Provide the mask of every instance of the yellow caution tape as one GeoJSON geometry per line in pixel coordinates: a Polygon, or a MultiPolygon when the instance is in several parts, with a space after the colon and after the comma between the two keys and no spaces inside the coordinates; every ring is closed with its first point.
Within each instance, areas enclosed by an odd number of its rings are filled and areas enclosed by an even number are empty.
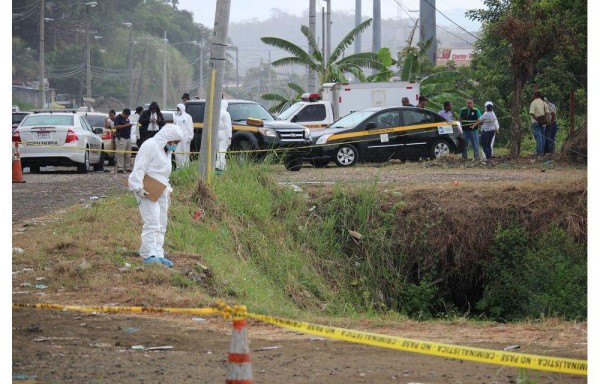
{"type": "Polygon", "coordinates": [[[213,307],[199,308],[155,308],[149,307],[77,306],[53,304],[40,304],[12,303],[13,308],[62,309],[90,312],[102,312],[113,313],[122,312],[145,313],[173,313],[199,315],[221,314],[226,319],[237,319],[248,317],[285,328],[328,338],[391,349],[449,358],[530,369],[581,375],[587,375],[587,361],[583,360],[518,353],[440,343],[430,342],[353,330],[315,324],[277,317],[247,312],[246,306],[241,305],[229,306],[221,300],[217,300],[213,307]]]}
{"type": "Polygon", "coordinates": [[[293,330],[334,339],[392,349],[450,358],[532,369],[582,375],[587,375],[587,361],[575,359],[550,357],[546,356],[509,352],[439,343],[429,342],[365,332],[314,324],[259,314],[247,313],[248,317],[282,327],[293,330]]]}

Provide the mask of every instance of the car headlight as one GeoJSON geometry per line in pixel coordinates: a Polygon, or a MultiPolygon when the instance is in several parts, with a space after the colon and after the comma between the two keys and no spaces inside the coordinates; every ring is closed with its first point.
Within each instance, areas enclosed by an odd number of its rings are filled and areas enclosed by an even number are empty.
{"type": "Polygon", "coordinates": [[[263,135],[269,137],[276,137],[278,136],[276,132],[274,130],[267,128],[258,128],[258,131],[263,135]]]}
{"type": "Polygon", "coordinates": [[[311,133],[309,128],[305,128],[304,131],[304,137],[306,138],[310,138],[310,135],[311,133]]]}
{"type": "Polygon", "coordinates": [[[326,134],[319,137],[316,142],[317,145],[321,144],[325,144],[327,141],[327,139],[333,134],[326,134]]]}

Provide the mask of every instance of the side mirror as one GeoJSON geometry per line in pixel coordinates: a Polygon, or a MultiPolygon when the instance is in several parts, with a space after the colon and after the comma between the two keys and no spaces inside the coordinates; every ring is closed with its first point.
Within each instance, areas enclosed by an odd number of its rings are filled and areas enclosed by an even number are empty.
{"type": "Polygon", "coordinates": [[[98,135],[102,135],[103,133],[103,128],[99,127],[94,127],[93,130],[94,133],[98,135]]]}
{"type": "Polygon", "coordinates": [[[365,129],[368,129],[366,130],[377,128],[377,124],[373,122],[370,122],[366,124],[365,129]]]}

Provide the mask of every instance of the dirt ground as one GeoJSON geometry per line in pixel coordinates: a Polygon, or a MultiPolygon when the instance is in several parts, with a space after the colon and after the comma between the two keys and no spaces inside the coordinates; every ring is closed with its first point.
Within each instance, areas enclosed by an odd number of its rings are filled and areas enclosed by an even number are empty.
{"type": "MultiPolygon", "coordinates": [[[[12,382],[35,383],[215,383],[225,381],[231,324],[218,316],[205,316],[201,319],[186,315],[110,314],[55,310],[12,309],[12,382]],[[146,348],[172,346],[166,350],[142,350],[131,348],[140,344],[146,348]]],[[[324,339],[279,328],[255,321],[249,321],[248,329],[255,383],[457,383],[470,384],[517,383],[518,369],[404,352],[324,339]]],[[[501,162],[491,165],[454,162],[364,165],[345,170],[330,166],[324,169],[303,168],[300,172],[287,172],[281,166],[272,172],[281,182],[298,186],[325,185],[336,182],[371,182],[376,178],[382,183],[406,187],[436,187],[476,183],[530,184],[586,182],[586,168],[563,167],[547,160],[525,159],[518,164],[507,166],[501,162]]],[[[377,323],[362,321],[347,328],[414,339],[501,350],[509,346],[520,345],[516,352],[580,359],[587,359],[587,323],[557,321],[538,323],[502,324],[465,322],[423,322],[377,323]]],[[[26,183],[13,185],[13,236],[24,226],[54,219],[68,206],[89,204],[88,200],[125,192],[124,181],[127,176],[112,172],[81,175],[68,171],[52,171],[37,175],[24,174],[26,183]]],[[[13,302],[62,303],[70,294],[59,292],[49,292],[13,284],[13,302]]],[[[587,383],[587,377],[528,370],[535,383],[587,383]]],[[[35,271],[12,271],[23,273],[35,281],[35,271]]],[[[101,301],[98,305],[113,305],[101,301]]]]}

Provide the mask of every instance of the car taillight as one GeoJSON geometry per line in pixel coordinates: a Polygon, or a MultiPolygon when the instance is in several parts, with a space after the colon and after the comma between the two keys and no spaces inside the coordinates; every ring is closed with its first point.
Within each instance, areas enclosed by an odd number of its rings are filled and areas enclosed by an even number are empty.
{"type": "Polygon", "coordinates": [[[21,142],[20,133],[17,131],[15,131],[12,135],[12,142],[21,142]]]}
{"type": "Polygon", "coordinates": [[[69,129],[67,133],[67,134],[66,138],[65,143],[69,143],[71,142],[78,141],[78,137],[77,136],[73,130],[69,129]]]}
{"type": "Polygon", "coordinates": [[[103,140],[108,139],[112,139],[112,131],[110,130],[106,130],[108,131],[104,131],[102,137],[101,137],[103,140]]]}

